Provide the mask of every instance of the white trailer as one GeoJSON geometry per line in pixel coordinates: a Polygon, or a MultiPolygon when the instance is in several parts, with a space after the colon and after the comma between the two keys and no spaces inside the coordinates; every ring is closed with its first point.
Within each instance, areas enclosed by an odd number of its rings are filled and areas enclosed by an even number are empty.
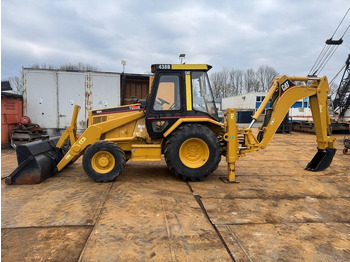
{"type": "Polygon", "coordinates": [[[33,122],[46,129],[49,136],[59,135],[69,125],[74,105],[77,104],[82,106],[77,121],[78,125],[78,131],[82,131],[86,128],[88,115],[88,110],[116,106],[120,106],[120,74],[116,73],[85,71],[69,71],[46,69],[39,69],[23,68],[23,114],[29,116],[33,122]]]}
{"type": "MultiPolygon", "coordinates": [[[[222,107],[225,111],[227,108],[234,107],[239,111],[250,110],[256,111],[259,107],[265,97],[267,93],[265,92],[253,92],[242,95],[239,95],[231,97],[223,98],[222,101],[222,107]]],[[[294,121],[307,121],[312,120],[312,116],[311,111],[309,107],[309,102],[308,98],[304,98],[294,103],[289,110],[289,117],[294,121]]],[[[258,121],[262,121],[266,113],[265,109],[258,120],[258,121]]],[[[270,108],[270,101],[266,107],[266,108],[270,108]]]]}
{"type": "MultiPolygon", "coordinates": [[[[260,105],[262,101],[265,97],[267,93],[265,92],[253,92],[242,95],[240,95],[224,98],[222,100],[222,110],[226,112],[227,108],[233,107],[237,109],[239,111],[255,111],[260,105]]],[[[263,121],[263,119],[265,115],[265,110],[259,118],[258,121],[263,121]]],[[[270,105],[269,103],[267,107],[270,105]]],[[[251,119],[248,120],[251,121],[251,119]]]]}

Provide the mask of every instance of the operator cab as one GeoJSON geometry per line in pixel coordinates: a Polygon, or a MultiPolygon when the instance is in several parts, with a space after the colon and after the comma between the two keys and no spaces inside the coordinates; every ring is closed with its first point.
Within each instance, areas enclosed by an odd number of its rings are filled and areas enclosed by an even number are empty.
{"type": "Polygon", "coordinates": [[[152,138],[161,137],[178,119],[191,117],[196,118],[209,118],[218,121],[218,115],[208,76],[207,71],[211,69],[211,65],[201,64],[154,64],[151,68],[153,73],[155,73],[154,80],[152,86],[150,97],[147,105],[146,120],[147,131],[152,138]]]}

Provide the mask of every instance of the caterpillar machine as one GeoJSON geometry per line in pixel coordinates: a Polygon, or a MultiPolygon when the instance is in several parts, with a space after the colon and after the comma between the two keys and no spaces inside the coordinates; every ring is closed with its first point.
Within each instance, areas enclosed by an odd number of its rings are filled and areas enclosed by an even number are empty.
{"type": "Polygon", "coordinates": [[[294,102],[309,96],[316,132],[317,152],[305,169],[312,171],[320,171],[329,167],[335,154],[335,138],[327,135],[327,128],[330,123],[327,96],[329,92],[327,77],[309,77],[283,76],[274,78],[272,86],[258,110],[257,110],[249,127],[239,128],[236,123],[236,109],[228,109],[224,116],[224,123],[218,122],[218,116],[207,73],[211,66],[204,64],[156,64],[151,67],[152,74],[152,87],[146,102],[118,107],[89,110],[88,128],[78,137],[76,121],[80,106],[75,106],[70,126],[64,132],[61,136],[45,141],[34,142],[17,147],[18,167],[5,180],[6,184],[28,184],[39,183],[60,171],[83,155],[82,165],[87,175],[97,182],[113,181],[122,171],[127,160],[140,161],[160,161],[163,154],[170,170],[177,176],[186,181],[201,181],[217,168],[222,155],[227,157],[227,181],[235,182],[235,166],[238,158],[255,151],[266,148],[284,117],[294,102]],[[252,127],[270,101],[271,105],[256,138],[252,131],[252,127]],[[305,85],[298,85],[297,82],[305,82],[305,85]]]}

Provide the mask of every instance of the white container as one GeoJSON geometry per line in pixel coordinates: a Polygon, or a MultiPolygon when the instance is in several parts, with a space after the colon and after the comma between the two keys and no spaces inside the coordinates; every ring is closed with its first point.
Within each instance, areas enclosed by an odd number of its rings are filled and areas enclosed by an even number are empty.
{"type": "Polygon", "coordinates": [[[23,68],[23,114],[29,116],[33,122],[39,125],[46,130],[50,136],[59,135],[65,130],[70,123],[74,105],[76,104],[81,106],[77,121],[78,133],[86,129],[88,117],[88,110],[116,106],[120,106],[120,74],[116,73],[81,71],[76,72],[46,69],[37,69],[23,68]]]}

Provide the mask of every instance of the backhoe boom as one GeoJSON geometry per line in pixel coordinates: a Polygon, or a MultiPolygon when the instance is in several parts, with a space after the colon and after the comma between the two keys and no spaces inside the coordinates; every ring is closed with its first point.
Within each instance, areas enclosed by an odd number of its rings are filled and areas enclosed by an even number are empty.
{"type": "MultiPolygon", "coordinates": [[[[318,147],[318,151],[315,156],[305,169],[312,171],[318,171],[326,169],[330,165],[336,150],[334,147],[335,137],[328,136],[328,128],[330,121],[327,98],[329,91],[329,85],[326,77],[306,77],[282,76],[274,78],[272,86],[268,93],[253,117],[252,123],[247,127],[238,130],[238,135],[243,135],[244,139],[237,152],[237,153],[231,149],[237,141],[227,138],[232,137],[230,130],[232,125],[236,125],[236,114],[235,110],[229,109],[225,117],[227,124],[227,129],[226,140],[228,144],[228,151],[227,158],[228,166],[234,166],[233,160],[248,153],[260,150],[266,148],[282,122],[289,109],[297,101],[309,96],[310,106],[315,128],[318,147]],[[270,100],[271,106],[267,111],[263,124],[259,129],[258,137],[254,136],[251,129],[254,123],[261,115],[270,100]]],[[[235,179],[234,171],[229,168],[228,180],[234,183],[235,179]]]]}

